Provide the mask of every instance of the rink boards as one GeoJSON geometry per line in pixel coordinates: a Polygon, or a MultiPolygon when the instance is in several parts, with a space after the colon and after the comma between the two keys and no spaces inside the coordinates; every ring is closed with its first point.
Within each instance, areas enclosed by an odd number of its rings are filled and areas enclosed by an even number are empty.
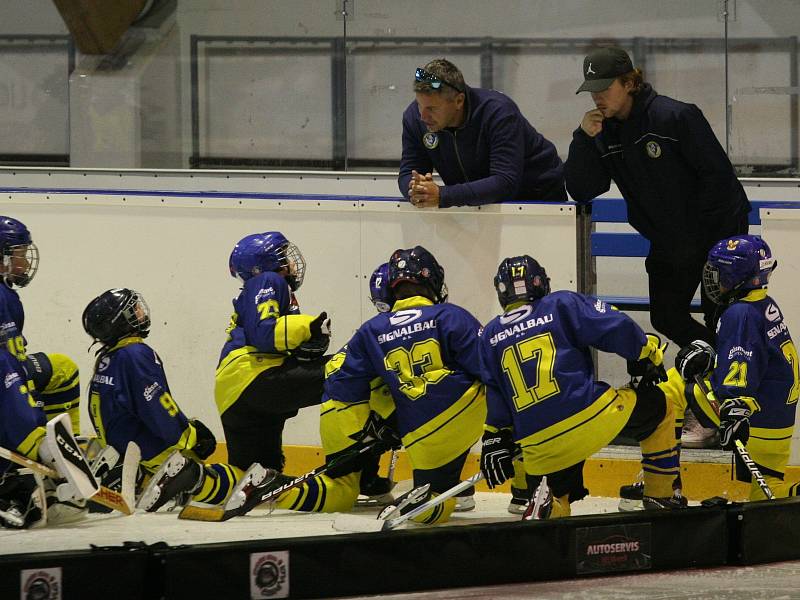
{"type": "Polygon", "coordinates": [[[720,507],[695,507],[675,512],[645,512],[579,516],[557,521],[513,522],[419,528],[378,533],[325,535],[204,544],[176,545],[135,543],[77,551],[9,555],[0,559],[0,598],[28,598],[32,587],[59,586],[63,598],[230,598],[267,597],[314,598],[566,579],[574,577],[762,563],[800,558],[800,498],[720,507]]]}

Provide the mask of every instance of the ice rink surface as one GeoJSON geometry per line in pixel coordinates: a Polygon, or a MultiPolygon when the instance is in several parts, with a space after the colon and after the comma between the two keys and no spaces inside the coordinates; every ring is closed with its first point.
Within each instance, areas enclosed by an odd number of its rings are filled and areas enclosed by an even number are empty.
{"type": "MultiPolygon", "coordinates": [[[[105,514],[91,514],[86,520],[75,523],[30,530],[16,530],[0,529],[0,554],[9,554],[47,551],[89,549],[90,545],[101,546],[120,546],[126,541],[142,541],[148,544],[164,541],[170,545],[194,544],[340,534],[332,525],[336,514],[302,513],[283,510],[268,511],[258,509],[244,516],[217,523],[183,520],[177,519],[177,512],[144,513],[140,511],[131,516],[123,516],[117,513],[105,514]]],[[[476,523],[505,522],[520,519],[506,511],[511,495],[500,493],[476,493],[476,509],[466,513],[456,513],[450,523],[438,527],[458,526],[476,523]]],[[[617,499],[590,497],[572,505],[574,514],[616,512],[617,499]]],[[[376,515],[379,509],[358,507],[354,512],[368,518],[376,515]]],[[[410,488],[410,481],[398,483],[396,494],[410,488]]],[[[404,528],[427,527],[410,523],[404,528]]]]}
{"type": "MultiPolygon", "coordinates": [[[[735,567],[589,578],[525,584],[443,590],[414,593],[351,597],[356,599],[379,598],[383,600],[450,599],[596,599],[600,600],[644,598],[651,600],[674,599],[700,600],[723,599],[800,599],[800,561],[749,567],[735,567]]],[[[162,541],[174,546],[178,545],[339,534],[332,526],[335,515],[284,511],[257,510],[245,516],[218,523],[179,520],[176,513],[163,512],[150,514],[140,512],[128,517],[115,514],[91,515],[83,522],[24,531],[0,530],[0,553],[7,554],[84,549],[94,546],[121,546],[125,541],[154,543],[162,541]]],[[[476,523],[505,522],[519,519],[506,511],[510,495],[499,493],[477,493],[475,511],[456,514],[450,523],[439,527],[463,526],[476,523]]],[[[616,512],[617,499],[590,497],[572,505],[574,515],[616,512]]],[[[358,508],[355,512],[368,518],[377,514],[377,509],[358,508]]],[[[410,523],[407,528],[425,527],[410,523]]],[[[401,491],[409,484],[401,481],[401,491]]]]}

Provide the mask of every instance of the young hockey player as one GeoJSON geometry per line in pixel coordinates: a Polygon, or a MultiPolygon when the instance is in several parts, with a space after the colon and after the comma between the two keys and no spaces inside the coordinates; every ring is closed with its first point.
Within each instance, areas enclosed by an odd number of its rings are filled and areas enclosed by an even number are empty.
{"type": "Polygon", "coordinates": [[[204,465],[200,462],[209,457],[216,447],[216,441],[211,431],[199,420],[187,418],[172,397],[162,362],[154,350],[143,341],[151,327],[149,308],[140,294],[132,289],[116,288],[105,292],[91,301],[84,310],[82,320],[84,329],[100,347],[89,391],[89,414],[101,445],[110,445],[122,456],[130,440],[136,442],[141,450],[141,467],[152,476],[136,506],[153,512],[174,498],[178,504],[186,503],[190,494],[193,501],[209,504],[220,504],[224,502],[241,472],[229,465],[218,463],[204,465]]]}
{"type": "MultiPolygon", "coordinates": [[[[339,465],[332,468],[308,481],[281,494],[275,504],[278,508],[314,512],[345,512],[352,508],[359,494],[390,501],[389,493],[393,483],[386,478],[378,476],[379,456],[392,445],[399,447],[399,439],[394,438],[390,444],[375,444],[370,450],[353,457],[365,445],[363,427],[369,422],[372,427],[389,428],[394,420],[394,403],[388,388],[379,377],[371,380],[369,394],[362,402],[346,404],[323,396],[320,411],[320,435],[327,462],[341,461],[339,465]]],[[[240,481],[234,493],[245,489],[241,500],[248,510],[256,506],[252,499],[278,487],[287,481],[276,476],[278,472],[254,463],[240,481]]],[[[370,299],[379,313],[390,311],[393,299],[388,279],[388,262],[375,269],[369,281],[370,299]]],[[[348,349],[346,345],[326,363],[326,377],[336,371],[346,359],[348,349]]],[[[383,435],[393,435],[387,428],[383,435]]]]}
{"type": "Polygon", "coordinates": [[[512,457],[520,446],[529,489],[535,490],[547,474],[546,498],[534,518],[556,518],[570,515],[570,503],[581,499],[588,493],[583,484],[583,461],[622,433],[640,441],[644,476],[644,500],[646,508],[677,508],[684,505],[672,498],[672,482],[678,473],[673,411],[661,390],[651,382],[663,360],[663,350],[657,336],[646,335],[633,320],[599,300],[568,291],[551,292],[546,271],[531,256],[523,255],[502,260],[494,281],[503,314],[493,319],[481,333],[480,354],[483,380],[487,387],[488,412],[481,456],[481,469],[490,487],[498,486],[513,475],[512,457]],[[634,363],[634,371],[647,375],[637,389],[616,389],[594,378],[591,348],[616,353],[634,363]]]}
{"type": "MultiPolygon", "coordinates": [[[[437,495],[457,485],[469,449],[479,439],[486,408],[484,387],[479,379],[478,336],[480,325],[474,317],[461,307],[445,303],[447,295],[443,269],[431,253],[421,246],[394,251],[389,261],[388,279],[393,299],[392,311],[378,314],[363,324],[349,341],[345,357],[329,365],[325,388],[326,394],[332,403],[354,414],[353,430],[363,429],[369,412],[359,407],[369,395],[374,380],[379,377],[388,386],[396,411],[396,427],[412,467],[415,488],[430,483],[430,493],[437,495]]],[[[457,502],[452,498],[414,519],[424,523],[438,523],[447,521],[457,502]]],[[[377,438],[387,445],[392,445],[392,429],[379,421],[366,428],[370,438],[377,438]]]]}
{"type": "MultiPolygon", "coordinates": [[[[785,473],[789,458],[800,386],[800,359],[779,305],[768,293],[768,281],[777,264],[766,241],[756,235],[740,235],[720,240],[709,252],[703,275],[703,285],[707,294],[719,307],[716,355],[712,348],[693,342],[685,353],[685,361],[678,360],[678,371],[671,375],[667,392],[676,403],[691,406],[705,427],[718,427],[723,449],[734,450],[736,440],[742,440],[776,498],[798,495],[799,482],[785,482],[785,473]],[[704,389],[694,381],[697,376],[704,380],[704,389]]],[[[751,483],[750,500],[763,500],[766,494],[752,478],[739,455],[735,452],[737,480],[751,483]]]]}
{"type": "Polygon", "coordinates": [[[27,353],[27,345],[23,332],[25,317],[23,307],[15,287],[22,288],[30,283],[38,270],[39,256],[38,250],[27,227],[16,219],[0,215],[0,281],[0,325],[8,349],[23,365],[31,392],[38,406],[43,409],[48,420],[63,413],[69,414],[74,434],[79,434],[79,407],[80,395],[78,366],[64,354],[27,353]]]}
{"type": "Polygon", "coordinates": [[[237,243],[230,256],[230,274],[244,282],[239,294],[233,301],[234,312],[227,330],[228,337],[222,349],[216,373],[215,397],[226,438],[229,462],[244,470],[254,463],[282,472],[285,460],[282,450],[282,433],[286,420],[296,415],[300,408],[319,404],[323,393],[324,366],[329,357],[325,355],[330,337],[330,320],[325,312],[315,316],[301,314],[294,292],[302,285],[305,273],[305,262],[298,248],[278,231],[247,235],[237,243]]]}

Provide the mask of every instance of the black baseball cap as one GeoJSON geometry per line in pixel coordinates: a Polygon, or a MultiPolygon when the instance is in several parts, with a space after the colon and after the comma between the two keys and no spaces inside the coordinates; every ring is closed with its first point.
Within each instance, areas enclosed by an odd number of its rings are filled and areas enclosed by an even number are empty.
{"type": "Polygon", "coordinates": [[[616,78],[633,70],[633,66],[630,57],[625,50],[617,46],[596,48],[585,57],[583,65],[584,81],[575,94],[585,91],[598,92],[606,90],[616,78]]]}

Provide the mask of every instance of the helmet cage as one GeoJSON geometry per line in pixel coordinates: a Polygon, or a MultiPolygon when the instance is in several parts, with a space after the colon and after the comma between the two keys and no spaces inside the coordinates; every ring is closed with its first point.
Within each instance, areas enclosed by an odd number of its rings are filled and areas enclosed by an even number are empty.
{"type": "Polygon", "coordinates": [[[38,270],[39,260],[39,254],[38,247],[31,241],[29,242],[10,245],[5,245],[2,250],[2,265],[3,269],[2,278],[5,283],[10,287],[14,285],[18,287],[25,287],[31,282],[38,270]]]}
{"type": "Polygon", "coordinates": [[[306,270],[306,263],[300,250],[295,244],[288,242],[277,251],[280,266],[288,272],[285,278],[293,292],[300,288],[303,282],[306,270]]]}

